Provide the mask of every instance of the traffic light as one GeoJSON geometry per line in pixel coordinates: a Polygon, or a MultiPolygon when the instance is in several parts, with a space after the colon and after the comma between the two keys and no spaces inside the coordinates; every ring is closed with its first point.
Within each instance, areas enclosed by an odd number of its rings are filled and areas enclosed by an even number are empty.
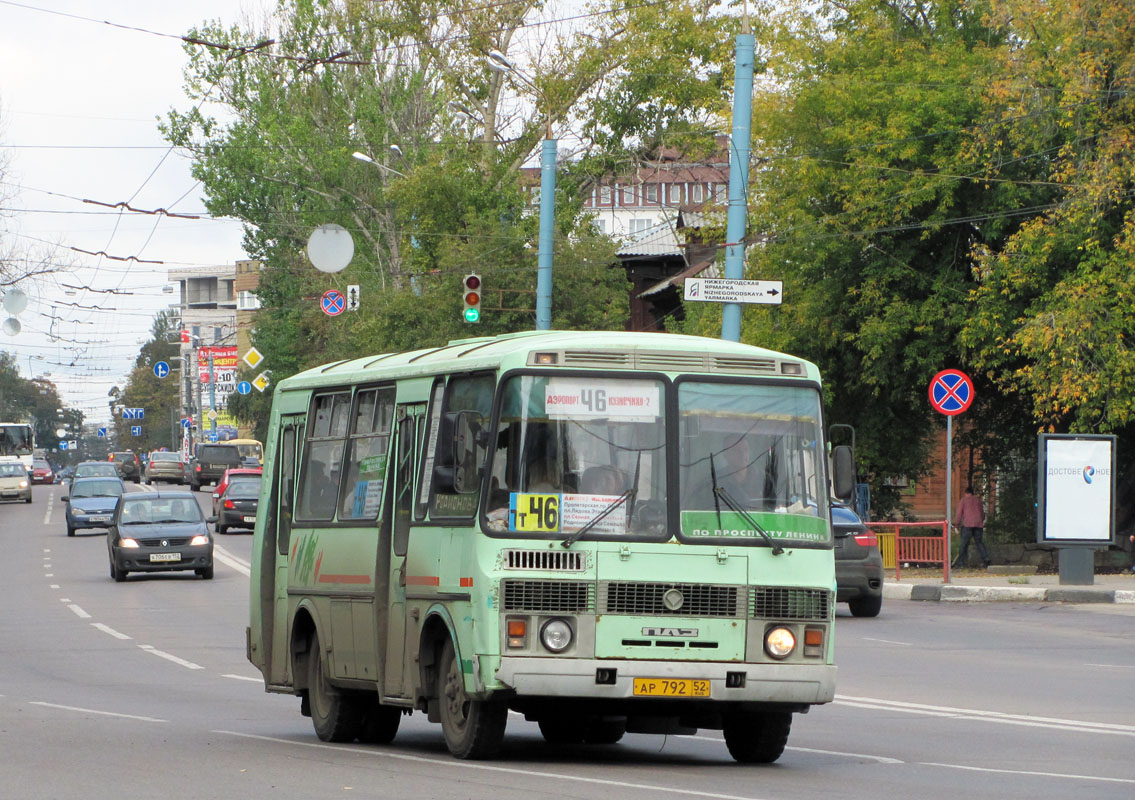
{"type": "Polygon", "coordinates": [[[478,322],[481,314],[481,280],[478,274],[472,273],[464,277],[463,282],[464,318],[466,322],[478,322]]]}

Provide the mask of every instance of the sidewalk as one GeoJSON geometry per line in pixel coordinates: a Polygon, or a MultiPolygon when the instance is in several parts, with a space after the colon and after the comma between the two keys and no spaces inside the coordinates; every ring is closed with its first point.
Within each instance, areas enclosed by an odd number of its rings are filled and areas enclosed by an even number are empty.
{"type": "Polygon", "coordinates": [[[1135,603],[1135,574],[1128,572],[1116,574],[1096,574],[1092,585],[1061,585],[1058,574],[1013,574],[1010,568],[992,567],[988,570],[964,569],[950,571],[950,583],[943,584],[941,570],[915,569],[902,571],[902,580],[895,581],[893,570],[888,570],[884,583],[884,599],[960,602],[997,602],[1135,603]]]}

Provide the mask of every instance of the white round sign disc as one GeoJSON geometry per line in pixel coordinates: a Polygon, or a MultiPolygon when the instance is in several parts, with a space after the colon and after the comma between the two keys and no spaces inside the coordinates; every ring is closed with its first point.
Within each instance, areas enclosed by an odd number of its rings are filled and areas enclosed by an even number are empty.
{"type": "Polygon", "coordinates": [[[349,231],[340,225],[332,223],[319,226],[310,234],[307,245],[307,253],[310,261],[319,271],[327,273],[337,273],[346,268],[352,259],[354,250],[353,240],[349,231]]]}
{"type": "Polygon", "coordinates": [[[13,315],[17,315],[27,308],[28,302],[27,294],[17,288],[11,288],[4,295],[2,303],[5,310],[13,315]]]}
{"type": "Polygon", "coordinates": [[[2,329],[5,334],[12,336],[18,335],[22,328],[20,323],[15,317],[10,317],[2,322],[2,329]]]}

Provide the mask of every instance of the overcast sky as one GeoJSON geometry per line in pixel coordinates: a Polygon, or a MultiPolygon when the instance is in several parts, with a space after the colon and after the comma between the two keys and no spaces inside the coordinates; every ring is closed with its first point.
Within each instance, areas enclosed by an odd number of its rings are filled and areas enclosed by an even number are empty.
{"type": "Polygon", "coordinates": [[[209,18],[237,24],[246,12],[273,5],[264,0],[194,0],[182,3],[146,0],[0,0],[0,160],[8,162],[0,190],[0,245],[66,266],[61,272],[23,285],[31,304],[17,317],[23,330],[15,337],[0,332],[0,347],[15,354],[23,376],[50,374],[68,406],[80,408],[90,422],[108,420],[107,395],[112,386],[123,385],[141,343],[147,340],[155,311],[176,301],[176,295],[163,293],[168,268],[228,264],[243,258],[240,223],[229,220],[185,220],[126,212],[87,203],[83,200],[192,214],[205,212],[201,192],[190,175],[186,153],[168,148],[154,122],[172,107],[184,110],[192,105],[182,91],[185,56],[178,36],[209,18]]]}

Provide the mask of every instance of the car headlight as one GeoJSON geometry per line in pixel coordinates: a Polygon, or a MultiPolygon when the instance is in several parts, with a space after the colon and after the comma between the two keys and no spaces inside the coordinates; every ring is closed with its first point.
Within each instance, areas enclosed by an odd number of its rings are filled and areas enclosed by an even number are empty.
{"type": "Polygon", "coordinates": [[[784,659],[792,653],[796,645],[796,639],[792,631],[784,627],[776,627],[769,630],[765,635],[765,652],[774,659],[784,659]]]}
{"type": "Polygon", "coordinates": [[[572,642],[573,634],[572,628],[566,620],[557,618],[550,620],[541,628],[540,635],[541,642],[547,650],[556,653],[562,652],[569,647],[572,642]]]}
{"type": "Polygon", "coordinates": [[[189,543],[190,546],[194,546],[207,545],[209,542],[209,537],[206,535],[195,535],[189,543]]]}
{"type": "Polygon", "coordinates": [[[72,515],[76,517],[86,516],[87,512],[83,509],[71,507],[71,511],[72,515]]]}
{"type": "Polygon", "coordinates": [[[131,538],[123,538],[119,540],[119,546],[126,548],[138,548],[139,546],[138,542],[131,538]]]}
{"type": "Polygon", "coordinates": [[[28,480],[24,480],[20,482],[19,487],[21,489],[27,488],[29,485],[28,480]]]}

